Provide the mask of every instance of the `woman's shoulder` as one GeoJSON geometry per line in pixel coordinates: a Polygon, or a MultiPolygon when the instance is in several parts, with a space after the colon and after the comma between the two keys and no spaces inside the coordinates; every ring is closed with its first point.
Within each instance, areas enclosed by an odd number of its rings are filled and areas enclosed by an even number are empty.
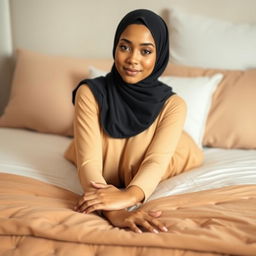
{"type": "Polygon", "coordinates": [[[176,94],[173,94],[172,96],[167,99],[165,104],[165,108],[175,108],[184,109],[186,112],[187,106],[187,105],[184,99],[180,96],[176,94]]]}
{"type": "Polygon", "coordinates": [[[79,96],[90,95],[92,95],[92,92],[88,84],[84,83],[85,84],[80,85],[78,89],[77,90],[76,94],[79,96]]]}
{"type": "Polygon", "coordinates": [[[77,100],[81,100],[85,99],[88,100],[92,101],[91,100],[95,101],[95,100],[92,90],[91,90],[89,85],[85,83],[85,84],[80,85],[76,92],[76,98],[77,100]]]}
{"type": "Polygon", "coordinates": [[[159,116],[159,120],[168,120],[170,117],[172,120],[173,116],[175,116],[180,118],[184,118],[186,116],[187,112],[187,106],[185,100],[180,96],[176,94],[173,94],[172,96],[167,99],[159,116]]]}
{"type": "Polygon", "coordinates": [[[76,95],[76,101],[75,99],[76,104],[82,106],[86,106],[90,108],[91,109],[96,109],[98,113],[99,109],[98,103],[89,85],[85,83],[86,84],[82,84],[77,90],[76,95]]]}
{"type": "Polygon", "coordinates": [[[87,97],[94,98],[95,95],[101,94],[101,92],[105,90],[106,85],[106,81],[105,77],[101,76],[102,77],[97,77],[93,79],[86,79],[82,80],[78,86],[77,92],[76,93],[81,96],[87,97]]]}

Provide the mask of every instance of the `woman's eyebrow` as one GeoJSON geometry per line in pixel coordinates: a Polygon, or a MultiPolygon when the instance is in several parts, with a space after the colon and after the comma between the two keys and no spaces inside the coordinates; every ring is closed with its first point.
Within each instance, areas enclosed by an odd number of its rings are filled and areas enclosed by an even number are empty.
{"type": "MultiPolygon", "coordinates": [[[[139,45],[144,46],[150,46],[155,47],[153,43],[142,43],[139,45]]],[[[129,40],[125,38],[121,38],[120,41],[124,41],[129,44],[131,44],[133,43],[129,40]]]]}

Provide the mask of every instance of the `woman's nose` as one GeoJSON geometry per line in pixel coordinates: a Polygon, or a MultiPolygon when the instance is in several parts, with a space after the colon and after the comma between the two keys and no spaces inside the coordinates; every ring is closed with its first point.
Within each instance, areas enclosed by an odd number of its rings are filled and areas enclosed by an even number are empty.
{"type": "Polygon", "coordinates": [[[130,64],[138,64],[139,60],[139,54],[135,51],[131,51],[127,59],[127,62],[130,64]]]}

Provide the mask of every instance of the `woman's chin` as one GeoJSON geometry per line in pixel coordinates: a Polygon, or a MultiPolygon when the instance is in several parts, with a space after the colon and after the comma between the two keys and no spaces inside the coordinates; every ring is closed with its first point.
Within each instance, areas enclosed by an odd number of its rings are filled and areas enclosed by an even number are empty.
{"type": "Polygon", "coordinates": [[[142,80],[140,77],[132,76],[122,76],[123,81],[129,84],[135,84],[142,80]]]}

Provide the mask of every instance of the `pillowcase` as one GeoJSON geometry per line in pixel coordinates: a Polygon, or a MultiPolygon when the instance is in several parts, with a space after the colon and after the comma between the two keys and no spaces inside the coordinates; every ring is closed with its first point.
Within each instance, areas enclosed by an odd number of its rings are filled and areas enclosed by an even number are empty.
{"type": "MultiPolygon", "coordinates": [[[[27,128],[41,132],[72,136],[73,116],[72,91],[77,85],[79,81],[89,76],[88,66],[92,65],[100,69],[110,70],[113,61],[109,59],[83,59],[66,57],[50,56],[37,53],[25,50],[18,50],[15,72],[14,74],[9,102],[5,109],[4,113],[0,118],[0,127],[27,128]]],[[[254,112],[256,108],[256,103],[255,99],[256,91],[256,69],[248,70],[232,70],[210,69],[201,68],[169,64],[164,74],[166,76],[190,77],[207,76],[212,76],[217,73],[222,73],[224,76],[214,94],[212,104],[208,116],[203,141],[204,146],[224,148],[233,148],[256,149],[256,135],[255,131],[256,123],[256,116],[254,112]]]]}
{"type": "MultiPolygon", "coordinates": [[[[196,78],[187,77],[163,76],[158,79],[168,85],[172,87],[174,91],[184,99],[187,105],[188,109],[186,120],[184,126],[184,130],[192,137],[199,147],[202,147],[202,141],[204,133],[207,117],[211,104],[212,96],[223,76],[221,73],[213,75],[212,77],[194,77],[196,78]]],[[[94,67],[89,66],[90,77],[93,78],[100,76],[103,76],[107,73],[94,67]]]]}
{"type": "Polygon", "coordinates": [[[169,13],[169,19],[170,41],[171,63],[208,68],[229,69],[241,69],[256,68],[256,52],[255,48],[256,42],[256,24],[243,23],[237,24],[217,19],[195,15],[191,15],[181,11],[171,9],[169,13]]]}
{"type": "Polygon", "coordinates": [[[209,77],[199,77],[191,78],[187,77],[167,76],[160,77],[159,80],[172,87],[174,91],[184,99],[187,105],[187,115],[186,120],[184,126],[184,130],[192,137],[199,147],[202,147],[202,142],[206,124],[207,117],[209,112],[212,101],[212,96],[223,76],[223,75],[219,73],[209,77]]]}
{"type": "Polygon", "coordinates": [[[3,114],[0,118],[0,127],[25,128],[44,133],[49,133],[69,136],[73,136],[73,122],[74,108],[72,102],[72,91],[82,79],[88,77],[88,66],[91,64],[101,68],[110,69],[113,61],[109,60],[85,59],[45,55],[21,49],[17,50],[17,60],[11,90],[10,98],[3,114]]]}
{"type": "Polygon", "coordinates": [[[169,64],[164,75],[168,75],[184,77],[211,76],[217,73],[222,73],[224,76],[222,80],[214,93],[212,103],[207,120],[203,141],[203,145],[205,146],[231,149],[229,148],[256,149],[256,134],[255,130],[256,124],[256,117],[255,113],[256,107],[256,102],[255,98],[256,92],[256,69],[246,70],[231,70],[209,69],[200,68],[169,64]]]}

